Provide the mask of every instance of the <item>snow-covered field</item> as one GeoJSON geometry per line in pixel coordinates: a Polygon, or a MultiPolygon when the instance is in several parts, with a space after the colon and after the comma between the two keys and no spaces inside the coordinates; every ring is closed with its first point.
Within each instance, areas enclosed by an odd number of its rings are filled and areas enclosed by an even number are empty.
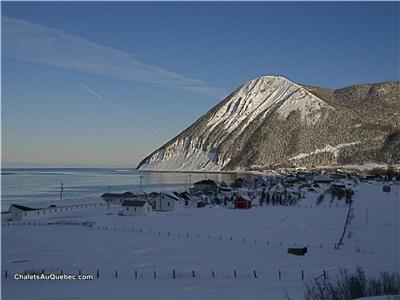
{"type": "Polygon", "coordinates": [[[399,185],[393,184],[391,193],[382,193],[382,182],[361,183],[355,187],[353,210],[354,216],[340,249],[334,249],[342,233],[348,209],[341,201],[330,203],[330,198],[317,207],[315,201],[318,194],[310,193],[294,207],[264,206],[241,211],[218,206],[170,212],[154,212],[151,216],[130,217],[118,215],[118,208],[114,207],[109,210],[101,207],[56,218],[2,226],[2,299],[286,299],[285,292],[293,299],[301,299],[303,294],[302,269],[306,280],[323,274],[324,269],[329,276],[335,276],[339,267],[355,268],[357,265],[364,267],[369,276],[381,271],[399,271],[399,185]],[[93,281],[22,281],[13,279],[13,274],[45,270],[45,273],[94,274],[93,281]],[[309,244],[308,256],[294,256],[287,253],[287,247],[303,247],[309,244]],[[33,225],[32,222],[53,223],[61,220],[80,225],[52,224],[52,225],[33,225]],[[84,221],[96,222],[92,227],[83,226],[84,221]],[[98,269],[100,277],[95,276],[98,269]],[[172,276],[175,269],[176,278],[172,276]]]}

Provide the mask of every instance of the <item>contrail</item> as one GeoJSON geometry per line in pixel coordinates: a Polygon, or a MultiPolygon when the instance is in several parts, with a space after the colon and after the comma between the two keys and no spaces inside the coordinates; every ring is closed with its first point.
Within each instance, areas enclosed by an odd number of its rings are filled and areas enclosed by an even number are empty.
{"type": "Polygon", "coordinates": [[[91,94],[93,95],[100,100],[112,106],[117,109],[121,112],[128,116],[137,120],[137,117],[133,114],[121,107],[108,100],[91,89],[85,85],[84,84],[80,84],[82,88],[83,88],[91,94]]]}

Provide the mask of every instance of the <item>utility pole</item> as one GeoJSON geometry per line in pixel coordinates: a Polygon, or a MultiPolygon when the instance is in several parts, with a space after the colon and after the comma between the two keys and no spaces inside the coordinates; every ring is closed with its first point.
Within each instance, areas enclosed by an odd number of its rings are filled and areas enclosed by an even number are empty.
{"type": "Polygon", "coordinates": [[[108,189],[109,194],[110,193],[111,187],[109,184],[108,189]]]}
{"type": "Polygon", "coordinates": [[[63,190],[64,190],[63,183],[60,183],[60,202],[62,200],[63,190]]]}
{"type": "Polygon", "coordinates": [[[142,189],[142,182],[143,176],[142,175],[138,177],[140,177],[140,192],[142,189]]]}
{"type": "Polygon", "coordinates": [[[189,179],[189,186],[187,190],[188,192],[191,187],[191,176],[193,175],[190,174],[188,175],[189,179]]]}

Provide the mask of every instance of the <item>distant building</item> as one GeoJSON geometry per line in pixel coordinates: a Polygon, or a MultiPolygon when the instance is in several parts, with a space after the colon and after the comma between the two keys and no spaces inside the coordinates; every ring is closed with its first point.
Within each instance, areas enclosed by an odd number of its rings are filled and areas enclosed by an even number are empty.
{"type": "Polygon", "coordinates": [[[205,179],[207,180],[204,180],[194,183],[194,188],[206,194],[212,192],[215,194],[217,194],[219,190],[219,184],[213,180],[209,179],[205,179]]]}
{"type": "Polygon", "coordinates": [[[133,216],[146,215],[152,212],[152,205],[146,200],[126,200],[121,204],[122,209],[120,212],[121,215],[128,216],[133,216]]]}
{"type": "Polygon", "coordinates": [[[237,197],[235,201],[234,200],[235,209],[250,209],[252,206],[252,201],[247,197],[242,195],[238,197],[237,197]]]}
{"type": "Polygon", "coordinates": [[[8,211],[11,213],[11,218],[13,221],[28,220],[39,219],[45,217],[55,217],[79,210],[90,208],[101,207],[105,205],[105,204],[96,199],[91,200],[83,199],[79,199],[75,200],[48,201],[44,202],[35,202],[21,205],[12,203],[8,211]]]}
{"type": "Polygon", "coordinates": [[[314,180],[312,180],[316,183],[331,183],[332,180],[330,176],[329,175],[321,174],[322,175],[318,175],[314,176],[314,180]]]}
{"type": "Polygon", "coordinates": [[[180,193],[175,193],[173,194],[178,194],[181,199],[183,200],[183,204],[185,208],[194,208],[198,207],[198,203],[200,202],[198,197],[195,197],[191,195],[187,192],[184,192],[180,193]]]}
{"type": "Polygon", "coordinates": [[[170,211],[182,209],[184,205],[183,199],[179,196],[173,193],[165,192],[162,192],[158,193],[152,193],[150,196],[150,200],[152,203],[153,210],[160,211],[170,211]]]}
{"type": "Polygon", "coordinates": [[[246,181],[242,178],[238,178],[236,179],[235,179],[233,183],[232,182],[231,187],[236,188],[240,188],[245,187],[246,183],[246,181]]]}
{"type": "Polygon", "coordinates": [[[120,205],[126,200],[133,200],[135,199],[137,195],[131,192],[127,191],[128,192],[120,193],[105,193],[101,195],[101,198],[108,203],[112,204],[116,204],[120,205]]]}

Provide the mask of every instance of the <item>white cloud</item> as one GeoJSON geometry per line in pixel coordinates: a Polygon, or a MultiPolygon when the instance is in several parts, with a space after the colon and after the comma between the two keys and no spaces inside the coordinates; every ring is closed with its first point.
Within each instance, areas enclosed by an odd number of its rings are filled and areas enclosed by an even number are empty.
{"type": "Polygon", "coordinates": [[[3,55],[13,58],[37,63],[41,63],[94,74],[105,75],[120,79],[138,81],[163,85],[189,90],[199,93],[215,97],[222,97],[227,95],[227,92],[222,88],[211,86],[200,80],[187,77],[181,74],[163,69],[159,67],[140,62],[134,55],[115,49],[97,44],[52,28],[27,21],[3,16],[2,19],[3,51],[3,55]]]}

